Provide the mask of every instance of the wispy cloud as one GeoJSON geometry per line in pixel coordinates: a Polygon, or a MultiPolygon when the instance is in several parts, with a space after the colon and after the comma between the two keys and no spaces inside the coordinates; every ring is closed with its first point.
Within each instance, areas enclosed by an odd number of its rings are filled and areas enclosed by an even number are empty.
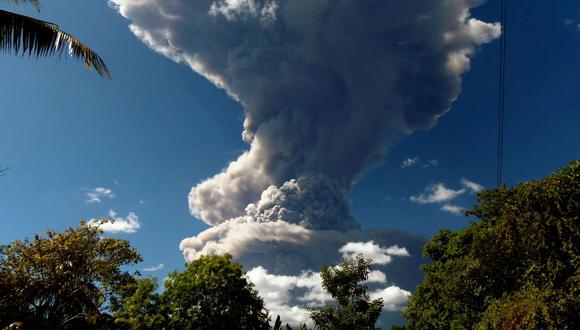
{"type": "Polygon", "coordinates": [[[459,206],[450,204],[444,204],[440,209],[443,211],[456,215],[461,216],[459,215],[464,215],[464,213],[465,209],[459,206]]]}
{"type": "Polygon", "coordinates": [[[420,157],[416,156],[414,157],[405,159],[401,164],[401,168],[403,169],[415,166],[420,166],[423,168],[435,167],[439,165],[439,161],[437,159],[433,159],[425,161],[422,161],[420,157]]]}
{"type": "Polygon", "coordinates": [[[575,30],[580,32],[580,11],[579,9],[577,16],[577,18],[570,18],[564,19],[564,25],[569,28],[575,29],[575,30]]]}
{"type": "Polygon", "coordinates": [[[439,165],[439,161],[437,159],[433,159],[428,161],[422,166],[424,168],[435,167],[439,165]]]}
{"type": "Polygon", "coordinates": [[[447,187],[442,183],[437,183],[429,185],[424,192],[418,195],[412,196],[409,199],[413,202],[421,204],[443,204],[440,208],[440,210],[456,215],[463,215],[466,208],[449,203],[450,202],[459,196],[467,192],[476,193],[481,191],[485,188],[480,184],[462,177],[461,182],[463,188],[455,190],[447,187]]]}
{"type": "Polygon", "coordinates": [[[427,187],[424,192],[418,195],[409,197],[411,201],[417,203],[422,204],[441,203],[453,200],[458,196],[465,193],[465,189],[454,190],[446,187],[443,183],[436,183],[427,187]]]}
{"type": "Polygon", "coordinates": [[[137,232],[141,226],[139,218],[135,213],[131,212],[124,218],[118,217],[114,210],[109,210],[109,217],[114,221],[101,223],[95,219],[89,221],[88,225],[96,225],[105,232],[110,233],[127,233],[129,234],[137,232]]]}
{"type": "Polygon", "coordinates": [[[86,198],[87,196],[86,202],[90,204],[101,203],[102,199],[104,198],[108,198],[110,199],[115,197],[115,193],[110,189],[102,187],[98,187],[94,189],[86,194],[86,198]]]}
{"type": "Polygon", "coordinates": [[[164,268],[166,266],[162,263],[160,263],[156,266],[148,267],[143,269],[144,272],[153,272],[158,271],[164,268]]]}
{"type": "Polygon", "coordinates": [[[409,158],[406,159],[402,162],[401,167],[402,168],[406,168],[410,167],[414,165],[419,161],[419,157],[415,156],[417,157],[409,158]]]}
{"type": "Polygon", "coordinates": [[[484,188],[483,186],[477,183],[464,178],[462,179],[461,180],[461,184],[465,187],[472,191],[472,192],[477,193],[483,190],[484,188]]]}

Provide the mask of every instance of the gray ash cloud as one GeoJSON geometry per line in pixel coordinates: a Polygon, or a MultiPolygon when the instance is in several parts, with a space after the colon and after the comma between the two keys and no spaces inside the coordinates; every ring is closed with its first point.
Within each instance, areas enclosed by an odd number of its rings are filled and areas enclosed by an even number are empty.
{"type": "Polygon", "coordinates": [[[272,185],[280,187],[286,182],[321,173],[335,182],[330,185],[345,193],[361,172],[382,161],[394,139],[419,129],[429,129],[447,111],[460,92],[461,76],[469,67],[469,59],[479,46],[499,37],[500,25],[485,23],[470,17],[470,9],[483,2],[472,0],[433,0],[411,1],[387,0],[216,0],[185,1],[181,0],[112,0],[120,13],[132,21],[131,30],[152,48],[178,62],[185,63],[243,104],[246,116],[242,137],[250,146],[248,151],[219,174],[195,186],[189,196],[191,212],[212,226],[244,214],[248,204],[256,202],[263,191],[272,185]]]}
{"type": "MultiPolygon", "coordinates": [[[[130,30],[152,49],[190,68],[224,90],[243,105],[245,116],[242,138],[249,148],[222,171],[193,187],[188,199],[192,214],[214,227],[182,241],[180,247],[187,261],[209,253],[230,253],[257,277],[279,279],[272,274],[297,276],[308,269],[317,271],[322,265],[339,262],[341,246],[367,246],[371,240],[381,247],[398,246],[408,249],[411,256],[377,268],[388,273],[390,290],[412,290],[419,280],[420,248],[423,240],[403,232],[383,229],[362,230],[351,214],[346,195],[358,177],[367,169],[381,163],[394,142],[418,129],[430,129],[448,111],[461,92],[461,76],[469,70],[470,60],[480,46],[500,36],[499,23],[485,23],[470,16],[470,10],[486,1],[478,0],[110,0],[109,4],[131,21],[130,30]]],[[[295,320],[307,317],[303,307],[295,320]]],[[[293,314],[287,305],[277,306],[293,314]]],[[[299,281],[296,276],[286,280],[299,281]]]]}

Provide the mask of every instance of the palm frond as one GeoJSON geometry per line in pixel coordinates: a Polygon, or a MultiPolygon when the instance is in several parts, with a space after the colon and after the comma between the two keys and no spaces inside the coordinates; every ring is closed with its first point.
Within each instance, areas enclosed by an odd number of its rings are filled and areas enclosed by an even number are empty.
{"type": "Polygon", "coordinates": [[[41,6],[38,0],[5,0],[3,1],[11,2],[18,5],[22,5],[29,4],[33,6],[34,6],[37,11],[40,11],[41,7],[41,6]]]}
{"type": "MultiPolygon", "coordinates": [[[[100,75],[105,78],[110,78],[110,74],[104,61],[93,51],[88,46],[69,34],[63,31],[55,24],[25,16],[6,11],[0,10],[0,51],[26,54],[37,57],[52,56],[60,57],[65,51],[72,57],[83,61],[86,69],[93,69],[100,75]]],[[[11,0],[14,1],[24,1],[22,0],[11,0]]]]}

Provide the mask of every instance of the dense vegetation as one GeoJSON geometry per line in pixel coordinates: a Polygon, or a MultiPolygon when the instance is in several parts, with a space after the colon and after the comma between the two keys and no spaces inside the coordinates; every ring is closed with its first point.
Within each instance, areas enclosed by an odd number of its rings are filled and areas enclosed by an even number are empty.
{"type": "Polygon", "coordinates": [[[424,266],[425,277],[412,296],[405,314],[410,329],[580,329],[580,299],[580,226],[578,218],[580,214],[580,161],[576,161],[546,179],[520,184],[510,189],[504,186],[478,194],[479,205],[467,212],[480,220],[457,232],[442,229],[424,248],[424,254],[432,259],[432,263],[424,266]]]}
{"type": "Polygon", "coordinates": [[[133,275],[120,269],[124,265],[133,264],[141,261],[139,254],[131,247],[127,241],[101,237],[98,227],[82,224],[78,227],[60,232],[48,231],[46,237],[36,235],[33,240],[15,241],[8,245],[0,245],[0,329],[12,324],[17,324],[26,329],[42,329],[104,327],[111,320],[107,313],[107,301],[118,298],[123,288],[135,281],[133,275]]]}
{"type": "MultiPolygon", "coordinates": [[[[407,310],[403,313],[408,324],[393,328],[423,329],[578,329],[580,310],[580,230],[578,220],[580,212],[580,162],[576,161],[545,179],[521,184],[510,189],[504,186],[478,194],[479,205],[467,212],[479,219],[458,233],[443,229],[424,246],[424,252],[433,262],[423,266],[425,277],[411,297],[407,310]]],[[[123,271],[121,267],[141,262],[139,254],[124,240],[102,237],[102,231],[94,224],[83,224],[60,232],[48,231],[46,236],[36,236],[31,240],[15,241],[8,245],[0,245],[0,329],[269,329],[271,317],[254,287],[247,279],[241,266],[228,255],[204,256],[187,264],[184,270],[172,272],[164,282],[164,289],[160,292],[156,278],[140,278],[138,273],[123,271]]],[[[381,299],[370,301],[364,282],[369,274],[371,261],[359,256],[344,260],[340,265],[325,267],[321,274],[323,286],[336,301],[324,307],[311,310],[311,317],[316,329],[374,329],[383,304],[381,299]]],[[[291,329],[278,317],[273,329],[291,329]]]]}
{"type": "MultiPolygon", "coordinates": [[[[233,261],[230,254],[203,256],[187,264],[183,271],[173,271],[164,282],[164,289],[160,294],[156,278],[140,278],[137,273],[122,272],[121,267],[142,261],[140,255],[124,240],[101,237],[102,231],[94,224],[81,223],[78,228],[70,228],[60,233],[49,230],[45,236],[36,235],[33,240],[15,241],[8,245],[0,245],[0,329],[257,329],[269,329],[270,316],[257,292],[247,279],[241,265],[233,261]]],[[[382,307],[382,300],[369,301],[365,286],[360,284],[367,279],[371,262],[360,256],[345,260],[341,265],[325,268],[322,273],[323,285],[339,303],[311,311],[318,329],[351,329],[354,325],[361,329],[373,329],[382,307]]],[[[278,316],[274,329],[282,329],[282,322],[278,316]]],[[[292,329],[287,324],[284,329],[292,329]]]]}
{"type": "Polygon", "coordinates": [[[116,322],[121,328],[134,329],[231,329],[234,324],[236,328],[245,329],[269,329],[269,319],[268,312],[264,309],[262,300],[258,295],[252,284],[245,278],[241,265],[233,261],[230,255],[220,256],[203,256],[189,263],[183,272],[173,271],[165,281],[165,289],[162,294],[156,293],[156,281],[152,279],[145,279],[137,281],[133,287],[132,293],[122,303],[117,303],[115,315],[116,322]]]}
{"type": "Polygon", "coordinates": [[[78,228],[70,228],[61,233],[48,231],[46,237],[37,236],[31,241],[26,240],[0,246],[0,330],[9,327],[23,329],[229,329],[234,325],[242,329],[269,329],[269,316],[252,284],[247,281],[241,266],[233,261],[230,255],[202,257],[188,264],[183,272],[173,271],[165,282],[165,289],[162,294],[157,294],[157,280],[149,278],[142,278],[121,270],[121,266],[141,262],[139,254],[124,240],[101,237],[102,232],[97,226],[82,223],[78,228]]]}

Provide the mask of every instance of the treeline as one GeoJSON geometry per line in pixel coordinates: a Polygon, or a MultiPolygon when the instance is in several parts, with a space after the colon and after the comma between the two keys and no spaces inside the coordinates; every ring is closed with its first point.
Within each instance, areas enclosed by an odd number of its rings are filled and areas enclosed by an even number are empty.
{"type": "MultiPolygon", "coordinates": [[[[513,188],[501,187],[479,193],[477,197],[479,204],[466,213],[479,219],[458,232],[442,230],[424,246],[424,252],[433,262],[423,266],[424,278],[413,294],[403,315],[407,321],[405,326],[394,326],[393,329],[579,329],[580,301],[580,225],[580,161],[576,161],[545,179],[521,184],[513,188]]],[[[138,273],[125,272],[122,267],[140,262],[140,255],[127,241],[104,237],[98,226],[82,223],[79,227],[59,232],[50,231],[45,235],[0,246],[0,329],[269,329],[272,317],[264,307],[262,299],[247,278],[241,266],[228,255],[205,256],[186,264],[184,271],[174,271],[165,279],[161,293],[155,278],[141,278],[138,273]]],[[[375,329],[383,304],[382,299],[370,300],[365,283],[371,268],[371,261],[358,256],[333,267],[325,267],[321,273],[324,287],[336,302],[311,311],[314,329],[375,329]]],[[[273,329],[292,329],[277,317],[273,329]]]]}
{"type": "MultiPolygon", "coordinates": [[[[63,233],[48,231],[45,236],[36,235],[33,240],[15,241],[8,245],[0,245],[0,329],[248,329],[270,329],[271,316],[264,307],[263,300],[246,277],[241,265],[232,260],[231,254],[203,256],[187,264],[183,271],[173,271],[164,281],[164,290],[159,294],[157,278],[141,278],[138,273],[123,272],[122,267],[140,262],[142,257],[124,240],[103,237],[98,225],[82,223],[79,227],[66,229],[63,233]]],[[[347,259],[337,267],[325,267],[322,271],[323,286],[338,303],[310,311],[316,327],[322,329],[373,329],[384,305],[381,299],[370,301],[364,281],[369,277],[371,261],[359,256],[347,259]]],[[[293,329],[278,316],[274,323],[274,329],[293,329]]],[[[299,327],[306,330],[306,324],[299,327]]]]}
{"type": "Polygon", "coordinates": [[[424,278],[411,297],[406,311],[407,329],[580,329],[580,161],[575,161],[544,179],[520,184],[510,189],[504,186],[479,193],[477,197],[479,204],[467,212],[480,220],[457,232],[442,230],[423,247],[424,252],[433,262],[423,266],[424,278]]]}

